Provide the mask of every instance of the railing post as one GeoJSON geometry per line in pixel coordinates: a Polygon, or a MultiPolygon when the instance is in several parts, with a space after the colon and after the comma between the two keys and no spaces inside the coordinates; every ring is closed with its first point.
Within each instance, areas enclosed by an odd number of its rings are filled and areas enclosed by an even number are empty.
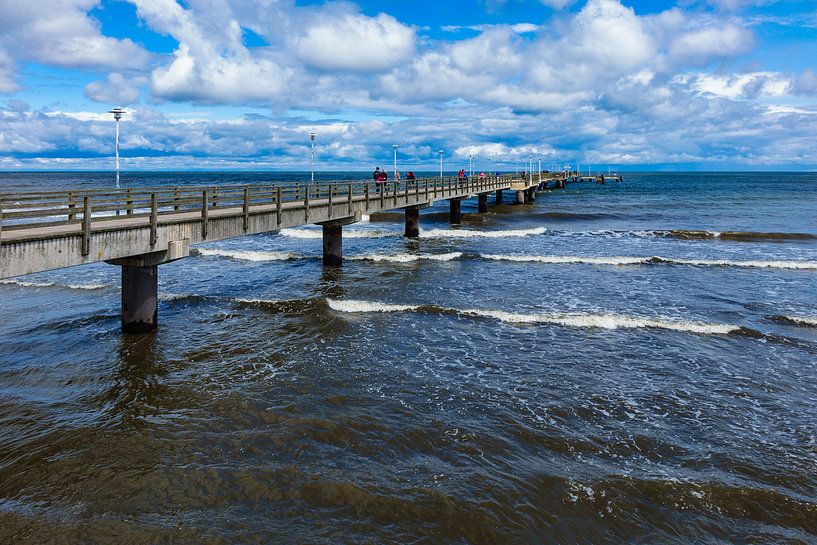
{"type": "Polygon", "coordinates": [[[276,207],[277,223],[279,227],[282,222],[282,191],[280,185],[276,189],[276,207]]]}
{"type": "Polygon", "coordinates": [[[249,216],[250,194],[250,188],[245,187],[243,193],[243,228],[244,232],[247,232],[249,227],[249,216]]]}
{"type": "Polygon", "coordinates": [[[128,187],[127,191],[126,210],[126,215],[133,215],[133,206],[132,189],[128,187]]]}
{"type": "Polygon", "coordinates": [[[3,206],[2,200],[0,200],[0,240],[2,240],[2,227],[3,213],[3,209],[2,204],[3,206]]]}
{"type": "Polygon", "coordinates": [[[179,203],[180,199],[180,194],[179,189],[177,186],[174,190],[174,211],[179,211],[180,209],[179,203]]]}
{"type": "Polygon", "coordinates": [[[152,193],[151,196],[150,228],[150,245],[153,246],[157,243],[158,218],[158,199],[156,193],[152,193]]]}
{"type": "Polygon", "coordinates": [[[348,212],[350,216],[352,214],[353,202],[352,184],[350,182],[347,187],[348,191],[348,212]]]}
{"type": "Polygon", "coordinates": [[[208,191],[203,189],[202,196],[202,206],[201,210],[202,228],[201,234],[203,239],[207,239],[208,229],[208,199],[208,191]]]}
{"type": "Polygon", "coordinates": [[[394,188],[394,204],[396,207],[398,200],[398,189],[399,183],[397,180],[393,180],[394,188]]]}
{"type": "Polygon", "coordinates": [[[365,209],[368,213],[369,209],[369,185],[368,181],[364,183],[364,193],[365,205],[365,209]]]}
{"type": "Polygon", "coordinates": [[[416,204],[419,200],[419,181],[417,180],[414,181],[415,189],[415,202],[416,204]]]}
{"type": "Polygon", "coordinates": [[[328,204],[328,217],[330,218],[332,217],[333,207],[333,195],[334,191],[333,184],[329,183],[328,204]]]}
{"type": "Polygon", "coordinates": [[[218,208],[218,204],[219,200],[218,195],[218,189],[214,189],[213,192],[213,206],[214,208],[218,208]]]}
{"type": "Polygon", "coordinates": [[[305,200],[304,198],[305,208],[305,221],[309,221],[309,209],[310,205],[309,194],[308,189],[305,194],[305,200]]]}
{"type": "Polygon", "coordinates": [[[387,186],[386,184],[381,182],[380,187],[380,211],[381,209],[381,212],[385,205],[385,193],[387,186]]]}
{"type": "Polygon", "coordinates": [[[85,196],[83,200],[83,209],[82,232],[81,252],[83,256],[89,255],[90,251],[91,220],[91,196],[85,196]]]}
{"type": "Polygon", "coordinates": [[[68,191],[68,206],[69,210],[68,217],[68,221],[70,222],[75,220],[76,216],[73,212],[76,208],[74,193],[73,191],[68,191]]]}

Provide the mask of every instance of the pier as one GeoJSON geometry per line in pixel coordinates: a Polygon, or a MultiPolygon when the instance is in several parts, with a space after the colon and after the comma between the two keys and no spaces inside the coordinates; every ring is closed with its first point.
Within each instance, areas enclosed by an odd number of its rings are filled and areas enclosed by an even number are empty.
{"type": "Polygon", "coordinates": [[[465,178],[441,177],[406,181],[388,181],[378,185],[372,182],[345,181],[264,186],[176,187],[62,191],[10,194],[0,194],[0,279],[61,268],[104,262],[121,267],[121,321],[123,331],[136,333],[154,330],[158,323],[158,265],[188,257],[192,245],[313,224],[321,225],[323,230],[323,263],[328,267],[342,264],[343,227],[361,221],[364,214],[400,209],[405,213],[405,237],[419,237],[421,210],[440,200],[449,200],[450,223],[460,224],[462,200],[478,198],[478,213],[487,212],[489,195],[501,204],[504,191],[515,191],[517,203],[530,203],[543,186],[536,174],[527,180],[510,175],[465,178]]]}

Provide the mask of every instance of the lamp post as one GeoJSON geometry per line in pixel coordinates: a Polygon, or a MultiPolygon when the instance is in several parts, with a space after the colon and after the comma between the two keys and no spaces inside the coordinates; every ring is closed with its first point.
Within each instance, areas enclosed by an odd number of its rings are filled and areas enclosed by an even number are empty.
{"type": "Polygon", "coordinates": [[[116,181],[116,188],[120,189],[120,180],[119,143],[119,123],[124,112],[124,110],[118,107],[117,107],[107,112],[113,114],[116,126],[115,147],[115,159],[116,181]]]}
{"type": "Polygon", "coordinates": [[[471,154],[469,154],[469,177],[473,177],[473,162],[474,156],[471,154]]]}
{"type": "Polygon", "coordinates": [[[532,159],[532,155],[529,155],[529,170],[528,170],[530,178],[530,181],[532,181],[532,170],[533,164],[532,159]]]}
{"type": "Polygon", "coordinates": [[[397,178],[397,150],[399,146],[397,144],[393,144],[394,156],[393,178],[396,182],[397,178]]]}
{"type": "Polygon", "coordinates": [[[438,153],[439,153],[440,161],[440,177],[442,181],[443,175],[443,154],[444,152],[441,148],[438,153]]]}
{"type": "Polygon", "coordinates": [[[315,176],[314,178],[315,162],[315,144],[316,132],[310,132],[309,134],[311,142],[311,181],[314,182],[315,176]]]}

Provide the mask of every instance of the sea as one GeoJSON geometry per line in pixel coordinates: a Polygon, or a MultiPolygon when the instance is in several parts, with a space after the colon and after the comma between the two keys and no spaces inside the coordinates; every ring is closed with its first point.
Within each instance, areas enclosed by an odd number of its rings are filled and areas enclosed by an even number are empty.
{"type": "MultiPolygon", "coordinates": [[[[103,263],[0,280],[0,544],[817,544],[817,173],[735,173],[625,173],[622,182],[569,184],[566,189],[540,192],[534,204],[517,206],[511,193],[479,215],[475,199],[464,201],[462,225],[449,225],[447,200],[421,212],[421,237],[404,239],[401,212],[374,214],[344,229],[344,264],[338,268],[322,267],[320,231],[312,226],[200,245],[189,258],[160,266],[159,330],[149,335],[120,333],[120,270],[103,263]]],[[[309,173],[123,173],[124,187],[288,183],[307,180],[309,173]]],[[[112,187],[111,173],[0,173],[0,192],[112,187]]],[[[318,180],[368,178],[367,172],[319,173],[318,180]]]]}

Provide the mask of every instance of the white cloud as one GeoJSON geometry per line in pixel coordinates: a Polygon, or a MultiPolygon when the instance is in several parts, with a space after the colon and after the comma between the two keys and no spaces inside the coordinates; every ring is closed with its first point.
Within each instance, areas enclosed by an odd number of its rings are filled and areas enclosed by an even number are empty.
{"type": "Polygon", "coordinates": [[[296,41],[296,49],[300,57],[306,64],[324,70],[336,70],[356,72],[376,72],[386,70],[411,56],[414,51],[415,33],[413,29],[401,23],[389,15],[380,14],[375,17],[369,17],[359,14],[346,13],[340,16],[329,16],[317,18],[296,41]]]}
{"type": "Polygon", "coordinates": [[[151,56],[128,38],[120,40],[102,35],[98,23],[87,15],[87,11],[98,4],[100,0],[25,0],[27,1],[0,1],[0,42],[19,59],[31,59],[58,66],[68,67],[137,68],[145,66],[151,56]]]}
{"type": "Polygon", "coordinates": [[[753,72],[747,73],[723,75],[709,74],[695,74],[676,78],[676,81],[689,84],[690,88],[704,95],[720,98],[736,99],[762,97],[778,97],[786,95],[789,91],[791,86],[791,81],[780,73],[768,72],[753,72]]]}
{"type": "Polygon", "coordinates": [[[19,89],[19,87],[14,80],[15,64],[12,58],[2,49],[0,49],[0,93],[11,93],[19,89]]]}
{"type": "Polygon", "coordinates": [[[128,80],[121,74],[117,72],[113,72],[108,75],[106,81],[97,81],[89,83],[85,88],[85,95],[93,101],[114,105],[124,105],[133,103],[137,101],[139,97],[139,86],[144,85],[148,80],[143,77],[138,77],[128,80]]]}
{"type": "Polygon", "coordinates": [[[669,48],[669,56],[677,62],[682,62],[686,61],[700,64],[708,62],[712,57],[725,57],[734,56],[749,51],[753,45],[754,40],[751,32],[734,24],[727,24],[720,27],[712,27],[697,29],[683,33],[673,40],[669,48]]]}
{"type": "Polygon", "coordinates": [[[254,55],[243,45],[241,27],[234,17],[227,3],[216,0],[203,6],[203,13],[185,9],[174,0],[133,0],[137,7],[139,16],[157,31],[168,33],[179,41],[179,47],[174,51],[172,63],[153,70],[150,84],[153,95],[161,99],[210,103],[260,102],[275,100],[286,89],[291,73],[272,60],[254,55]]]}

